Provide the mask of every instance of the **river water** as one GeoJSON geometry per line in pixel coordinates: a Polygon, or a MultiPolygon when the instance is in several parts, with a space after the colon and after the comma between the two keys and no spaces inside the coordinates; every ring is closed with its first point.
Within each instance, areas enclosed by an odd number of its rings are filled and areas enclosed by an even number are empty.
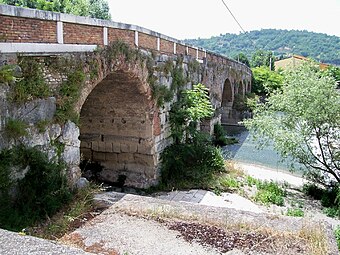
{"type": "MultiPolygon", "coordinates": [[[[252,138],[251,134],[243,127],[237,126],[224,126],[228,136],[237,138],[239,142],[236,144],[224,146],[222,149],[226,157],[230,158],[238,162],[241,162],[249,164],[253,164],[259,166],[263,166],[274,170],[286,172],[290,171],[289,165],[293,160],[283,160],[278,153],[274,150],[273,146],[268,145],[264,148],[260,150],[256,147],[256,142],[252,138]]],[[[294,171],[294,175],[301,175],[301,172],[294,171]]]]}

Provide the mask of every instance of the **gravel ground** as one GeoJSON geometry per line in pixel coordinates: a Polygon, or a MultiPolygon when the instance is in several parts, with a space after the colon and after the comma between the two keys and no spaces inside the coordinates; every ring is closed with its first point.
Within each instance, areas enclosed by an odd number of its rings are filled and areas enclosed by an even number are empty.
{"type": "Polygon", "coordinates": [[[94,219],[70,234],[63,237],[61,241],[66,244],[75,246],[89,252],[97,254],[120,255],[176,255],[180,254],[211,255],[223,254],[234,255],[290,255],[301,254],[310,255],[309,248],[305,239],[298,238],[298,233],[303,229],[315,229],[317,225],[317,231],[323,232],[328,243],[328,250],[320,254],[334,255],[338,254],[334,238],[330,231],[329,226],[314,221],[310,222],[300,218],[255,213],[226,208],[212,207],[189,203],[182,203],[132,195],[126,195],[94,219]]]}
{"type": "Polygon", "coordinates": [[[72,233],[63,237],[61,241],[66,244],[79,246],[77,247],[99,254],[114,254],[114,250],[118,252],[116,254],[141,255],[176,255],[180,254],[191,255],[216,255],[221,254],[216,250],[209,247],[204,247],[195,242],[190,243],[179,237],[178,232],[173,230],[169,230],[165,225],[154,221],[116,213],[105,214],[107,215],[102,214],[84,227],[79,229],[72,233]],[[93,247],[101,246],[100,250],[95,251],[93,247]]]}

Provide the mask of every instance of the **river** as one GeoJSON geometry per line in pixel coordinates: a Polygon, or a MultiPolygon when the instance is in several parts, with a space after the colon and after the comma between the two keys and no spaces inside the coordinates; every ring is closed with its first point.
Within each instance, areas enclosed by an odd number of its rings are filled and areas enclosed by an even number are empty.
{"type": "MultiPolygon", "coordinates": [[[[283,160],[278,153],[274,150],[273,146],[269,145],[260,150],[256,146],[256,142],[252,138],[251,134],[243,127],[237,126],[224,126],[228,136],[237,138],[239,142],[236,144],[224,146],[222,149],[226,157],[233,159],[234,161],[257,165],[258,166],[263,166],[274,170],[286,172],[290,172],[289,165],[293,160],[283,160]]],[[[301,176],[301,172],[294,171],[294,175],[301,176]]]]}

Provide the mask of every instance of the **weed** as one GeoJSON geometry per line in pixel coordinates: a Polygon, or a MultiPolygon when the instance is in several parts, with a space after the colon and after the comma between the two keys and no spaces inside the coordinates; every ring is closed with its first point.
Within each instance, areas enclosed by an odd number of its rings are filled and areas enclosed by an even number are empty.
{"type": "Polygon", "coordinates": [[[288,210],[286,214],[288,216],[300,217],[304,217],[304,211],[300,208],[288,208],[288,210]]]}
{"type": "Polygon", "coordinates": [[[28,134],[27,130],[28,126],[29,125],[21,120],[15,119],[8,119],[5,128],[5,133],[8,138],[13,139],[17,139],[21,137],[29,135],[28,134]]]}
{"type": "Polygon", "coordinates": [[[181,89],[187,82],[187,81],[184,75],[184,71],[182,67],[177,65],[177,66],[173,68],[172,73],[172,79],[171,90],[174,91],[181,89]]]}
{"type": "Polygon", "coordinates": [[[308,241],[310,245],[310,253],[308,254],[316,255],[320,255],[329,254],[328,251],[328,245],[327,238],[325,234],[325,230],[323,226],[319,223],[314,225],[305,226],[299,231],[298,236],[308,241]]]}
{"type": "Polygon", "coordinates": [[[257,185],[259,182],[260,181],[251,176],[247,175],[246,178],[246,184],[249,186],[257,185]]]}
{"type": "Polygon", "coordinates": [[[15,76],[14,75],[14,65],[2,65],[4,66],[0,66],[0,83],[4,83],[13,82],[17,80],[15,76]]]}
{"type": "Polygon", "coordinates": [[[37,130],[38,128],[39,133],[43,133],[45,132],[47,127],[50,123],[50,121],[48,120],[41,120],[36,123],[37,130]]]}
{"type": "Polygon", "coordinates": [[[256,186],[258,190],[255,196],[255,201],[257,201],[267,205],[271,203],[274,204],[281,206],[284,204],[284,200],[285,192],[283,189],[278,186],[278,184],[272,181],[268,182],[268,181],[261,182],[259,180],[256,184],[256,186]]]}
{"type": "Polygon", "coordinates": [[[170,59],[169,59],[164,63],[163,70],[165,74],[167,74],[171,73],[173,71],[174,65],[172,60],[170,59]]]}
{"type": "Polygon", "coordinates": [[[335,228],[334,232],[337,243],[338,248],[340,251],[340,225],[339,225],[335,228]]]}
{"type": "Polygon", "coordinates": [[[220,180],[220,184],[222,187],[230,190],[231,189],[236,189],[240,187],[240,183],[236,179],[229,176],[220,180]]]}
{"type": "Polygon", "coordinates": [[[74,106],[78,99],[80,94],[80,90],[85,80],[85,76],[81,69],[79,69],[69,73],[66,80],[62,84],[59,90],[59,95],[60,97],[58,101],[57,106],[56,117],[59,122],[64,122],[70,120],[75,123],[79,123],[79,118],[78,114],[74,110],[74,106]]]}
{"type": "Polygon", "coordinates": [[[22,103],[38,98],[45,98],[51,95],[51,91],[45,81],[43,73],[43,64],[38,60],[40,59],[35,59],[31,57],[21,57],[20,60],[20,66],[22,70],[22,78],[17,82],[13,84],[13,91],[11,97],[12,100],[17,103],[22,103]]]}
{"type": "Polygon", "coordinates": [[[71,201],[61,208],[61,210],[46,222],[42,222],[32,228],[32,232],[34,231],[37,236],[48,239],[54,239],[59,238],[74,228],[79,226],[84,220],[84,217],[89,217],[88,213],[94,211],[95,209],[93,202],[93,198],[94,194],[98,192],[99,188],[98,186],[91,184],[86,188],[76,191],[71,201]]]}
{"type": "Polygon", "coordinates": [[[152,87],[151,85],[153,99],[156,100],[157,105],[158,107],[162,107],[163,106],[165,102],[170,102],[173,98],[174,94],[173,93],[167,86],[163,85],[153,85],[152,87]]]}
{"type": "MultiPolygon", "coordinates": [[[[70,200],[71,194],[68,188],[63,164],[54,163],[49,161],[47,155],[34,148],[26,148],[23,146],[18,146],[11,149],[5,149],[0,152],[0,170],[3,180],[5,175],[10,173],[14,167],[18,169],[26,169],[28,170],[23,179],[16,180],[15,186],[15,193],[9,190],[7,185],[2,185],[0,192],[0,202],[2,206],[0,213],[0,226],[3,228],[16,231],[32,225],[38,220],[53,215],[63,204],[70,200]]],[[[7,176],[7,179],[11,177],[7,176]]]]}
{"type": "Polygon", "coordinates": [[[338,217],[340,216],[339,213],[339,208],[335,207],[327,207],[323,209],[323,213],[327,215],[328,217],[332,217],[333,218],[338,217]]]}

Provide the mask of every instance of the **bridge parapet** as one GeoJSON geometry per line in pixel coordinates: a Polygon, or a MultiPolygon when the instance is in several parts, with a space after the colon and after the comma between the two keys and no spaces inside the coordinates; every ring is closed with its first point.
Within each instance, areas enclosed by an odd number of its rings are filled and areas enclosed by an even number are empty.
{"type": "MultiPolygon", "coordinates": [[[[213,123],[238,119],[232,106],[236,98],[243,97],[251,88],[251,71],[247,66],[229,58],[184,43],[168,36],[137,26],[109,21],[4,5],[0,6],[0,65],[10,63],[19,65],[25,73],[25,66],[21,66],[23,58],[34,64],[39,72],[39,82],[44,79],[49,93],[49,98],[40,95],[29,96],[27,101],[17,104],[10,100],[10,92],[14,85],[0,84],[0,135],[9,119],[19,119],[29,124],[30,137],[21,141],[30,146],[39,146],[55,155],[55,144],[63,144],[64,150],[60,157],[68,164],[72,180],[79,177],[80,154],[87,160],[99,162],[103,169],[100,176],[105,180],[113,182],[121,175],[127,176],[126,184],[139,187],[147,187],[158,182],[160,155],[165,147],[171,144],[169,114],[172,104],[181,90],[191,88],[193,84],[202,83],[209,87],[212,105],[216,111],[212,119],[201,124],[201,129],[211,132],[213,123]],[[160,107],[153,92],[156,86],[168,89],[174,96],[160,107]],[[79,116],[80,126],[72,116],[68,116],[60,123],[55,120],[60,115],[74,113],[79,116]],[[37,124],[46,122],[48,126],[43,133],[38,133],[37,124]],[[176,78],[181,79],[180,90],[173,82],[176,78]],[[117,48],[122,51],[115,53],[117,48]],[[34,121],[30,116],[35,115],[34,121]]],[[[5,143],[0,139],[0,149],[14,145],[8,138],[5,143]]],[[[28,71],[28,80],[33,71],[28,71]]]]}
{"type": "Polygon", "coordinates": [[[250,72],[249,68],[241,63],[210,51],[201,48],[186,44],[179,40],[165,35],[139,26],[116,22],[72,15],[12,6],[0,4],[0,52],[5,53],[24,52],[28,53],[93,51],[99,46],[104,46],[113,41],[121,40],[129,44],[130,46],[153,51],[163,54],[184,55],[194,57],[201,62],[205,59],[210,62],[217,62],[222,64],[231,63],[244,72],[250,72]]]}

